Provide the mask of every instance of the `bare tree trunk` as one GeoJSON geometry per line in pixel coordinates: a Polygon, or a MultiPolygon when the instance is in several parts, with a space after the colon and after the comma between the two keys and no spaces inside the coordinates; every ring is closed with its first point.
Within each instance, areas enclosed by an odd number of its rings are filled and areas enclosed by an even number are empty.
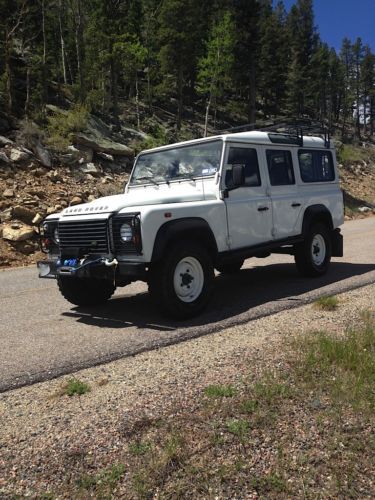
{"type": "Polygon", "coordinates": [[[84,88],[84,84],[82,66],[82,38],[83,40],[82,31],[82,17],[81,0],[77,0],[77,10],[75,18],[76,18],[75,40],[76,44],[77,66],[79,84],[80,88],[79,92],[81,101],[83,101],[85,93],[84,88]]]}
{"type": "Polygon", "coordinates": [[[207,137],[207,133],[208,125],[209,114],[211,103],[211,90],[209,96],[209,97],[207,102],[205,118],[204,135],[204,137],[207,137]]]}
{"type": "Polygon", "coordinates": [[[140,122],[139,103],[139,96],[138,77],[138,73],[136,70],[136,78],[135,82],[136,94],[136,107],[137,121],[138,131],[140,128],[140,122]]]}
{"type": "Polygon", "coordinates": [[[251,65],[251,69],[249,81],[249,87],[248,110],[248,119],[250,124],[255,124],[256,120],[256,88],[255,67],[255,63],[253,59],[250,63],[251,65]]]}
{"type": "Polygon", "coordinates": [[[183,89],[183,72],[181,64],[179,67],[178,74],[178,106],[177,121],[176,125],[178,132],[181,128],[182,117],[183,99],[182,91],[183,89]]]}
{"type": "Polygon", "coordinates": [[[26,98],[25,102],[24,111],[27,118],[29,114],[30,100],[30,68],[31,67],[27,66],[26,77],[26,98]]]}
{"type": "Polygon", "coordinates": [[[42,67],[43,83],[42,81],[43,91],[43,104],[46,102],[47,98],[47,75],[46,56],[47,52],[46,43],[45,17],[45,0],[42,0],[42,26],[43,46],[42,67]]]}
{"type": "Polygon", "coordinates": [[[61,12],[62,7],[61,0],[59,0],[59,20],[60,36],[61,52],[62,60],[63,76],[64,84],[67,84],[67,76],[65,60],[65,44],[64,40],[62,27],[61,12]]]}
{"type": "Polygon", "coordinates": [[[5,42],[5,77],[6,97],[6,101],[7,111],[12,114],[13,107],[12,84],[12,78],[10,58],[11,50],[11,40],[8,32],[7,31],[5,42]]]}

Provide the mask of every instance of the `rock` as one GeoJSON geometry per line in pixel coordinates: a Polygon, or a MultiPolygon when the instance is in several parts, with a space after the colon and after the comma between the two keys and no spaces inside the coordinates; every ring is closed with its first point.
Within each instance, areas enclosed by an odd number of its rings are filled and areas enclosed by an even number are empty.
{"type": "Polygon", "coordinates": [[[95,201],[97,198],[93,195],[89,195],[87,201],[90,202],[95,201]]]}
{"type": "Polygon", "coordinates": [[[52,157],[50,152],[39,143],[34,147],[34,152],[36,156],[40,162],[44,167],[51,168],[52,166],[52,157]]]}
{"type": "Polygon", "coordinates": [[[70,206],[78,205],[82,203],[83,203],[83,201],[79,196],[75,196],[75,198],[74,196],[70,202],[70,206]]]}
{"type": "Polygon", "coordinates": [[[74,138],[76,144],[85,146],[91,148],[96,152],[102,152],[116,156],[116,155],[127,156],[133,156],[134,154],[132,149],[122,144],[115,142],[108,138],[98,136],[88,132],[86,133],[75,133],[74,138]]]}
{"type": "Polygon", "coordinates": [[[13,198],[14,196],[14,191],[11,189],[7,189],[3,192],[2,196],[5,198],[13,198]]]}
{"type": "Polygon", "coordinates": [[[32,222],[33,225],[39,225],[42,220],[43,220],[43,216],[41,214],[37,213],[33,219],[32,222]]]}
{"type": "Polygon", "coordinates": [[[112,155],[102,152],[98,152],[97,155],[107,161],[111,161],[112,162],[114,161],[114,157],[112,155]]]}
{"type": "MultiPolygon", "coordinates": [[[[30,209],[20,205],[16,205],[18,206],[13,207],[13,215],[14,217],[23,221],[27,223],[32,223],[33,220],[37,214],[35,211],[31,210],[30,209]]],[[[33,203],[33,200],[29,200],[32,201],[33,203]]]]}
{"type": "Polygon", "coordinates": [[[35,249],[33,245],[31,243],[27,242],[22,242],[21,244],[17,246],[17,250],[19,250],[22,254],[29,255],[33,253],[34,253],[35,249]]]}
{"type": "Polygon", "coordinates": [[[372,208],[371,208],[367,206],[363,206],[358,208],[358,211],[362,213],[367,213],[372,212],[372,208]]]}
{"type": "Polygon", "coordinates": [[[4,146],[14,144],[14,142],[10,139],[0,135],[0,146],[4,146]]]}
{"type": "Polygon", "coordinates": [[[10,161],[8,157],[5,152],[1,151],[0,152],[0,161],[4,162],[5,163],[10,163],[10,161]]]}
{"type": "Polygon", "coordinates": [[[29,160],[30,155],[28,152],[19,150],[19,149],[12,148],[11,150],[10,157],[12,161],[17,162],[26,161],[28,158],[29,160]]]}
{"type": "Polygon", "coordinates": [[[6,222],[11,220],[13,215],[13,209],[14,208],[10,207],[4,210],[5,211],[0,212],[0,222],[6,222]]]}
{"type": "Polygon", "coordinates": [[[90,174],[94,176],[96,176],[101,173],[97,166],[95,164],[90,162],[91,163],[86,163],[81,165],[80,167],[80,171],[85,174],[90,174]]]}
{"type": "Polygon", "coordinates": [[[60,212],[59,211],[58,207],[56,206],[52,206],[54,207],[48,207],[46,211],[46,214],[49,215],[56,213],[60,212]]]}
{"type": "Polygon", "coordinates": [[[34,229],[29,226],[25,226],[17,224],[11,225],[5,225],[3,228],[3,239],[14,241],[22,241],[30,239],[34,236],[34,229]]]}

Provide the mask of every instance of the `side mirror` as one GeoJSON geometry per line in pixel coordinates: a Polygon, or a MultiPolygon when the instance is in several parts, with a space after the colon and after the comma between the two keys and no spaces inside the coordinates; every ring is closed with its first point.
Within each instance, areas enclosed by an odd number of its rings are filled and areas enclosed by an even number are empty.
{"type": "Polygon", "coordinates": [[[245,184],[245,166],[243,165],[233,165],[232,170],[232,189],[235,189],[245,184]]]}

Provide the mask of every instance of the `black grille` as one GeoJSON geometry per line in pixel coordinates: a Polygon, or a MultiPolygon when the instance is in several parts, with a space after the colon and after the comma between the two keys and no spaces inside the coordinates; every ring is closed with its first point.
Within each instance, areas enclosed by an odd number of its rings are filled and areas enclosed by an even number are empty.
{"type": "Polygon", "coordinates": [[[133,235],[134,233],[134,217],[129,218],[127,217],[115,217],[112,221],[112,231],[115,254],[138,254],[139,252],[136,247],[133,241],[127,242],[123,242],[120,237],[120,229],[121,225],[125,223],[130,225],[133,229],[133,235]]]}
{"type": "Polygon", "coordinates": [[[59,222],[58,229],[60,243],[59,244],[61,250],[72,249],[80,249],[80,253],[101,254],[109,252],[108,241],[107,220],[88,220],[84,221],[79,221],[59,222]]]}

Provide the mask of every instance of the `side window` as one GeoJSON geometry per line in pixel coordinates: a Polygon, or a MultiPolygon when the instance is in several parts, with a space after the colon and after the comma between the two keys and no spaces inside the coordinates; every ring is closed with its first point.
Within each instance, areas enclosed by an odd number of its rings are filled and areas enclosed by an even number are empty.
{"type": "Polygon", "coordinates": [[[267,150],[266,152],[268,169],[269,174],[270,182],[272,186],[278,186],[295,184],[295,179],[294,175],[292,159],[290,151],[280,150],[267,150]]]}
{"type": "Polygon", "coordinates": [[[315,150],[317,151],[299,150],[298,154],[301,177],[304,182],[326,182],[333,181],[335,178],[332,156],[331,151],[323,151],[315,150]]]}
{"type": "Polygon", "coordinates": [[[228,165],[225,177],[225,183],[227,188],[232,188],[232,169],[233,165],[244,165],[245,169],[245,187],[251,187],[260,186],[261,182],[259,168],[257,153],[255,149],[251,148],[230,147],[228,158],[228,165]]]}

